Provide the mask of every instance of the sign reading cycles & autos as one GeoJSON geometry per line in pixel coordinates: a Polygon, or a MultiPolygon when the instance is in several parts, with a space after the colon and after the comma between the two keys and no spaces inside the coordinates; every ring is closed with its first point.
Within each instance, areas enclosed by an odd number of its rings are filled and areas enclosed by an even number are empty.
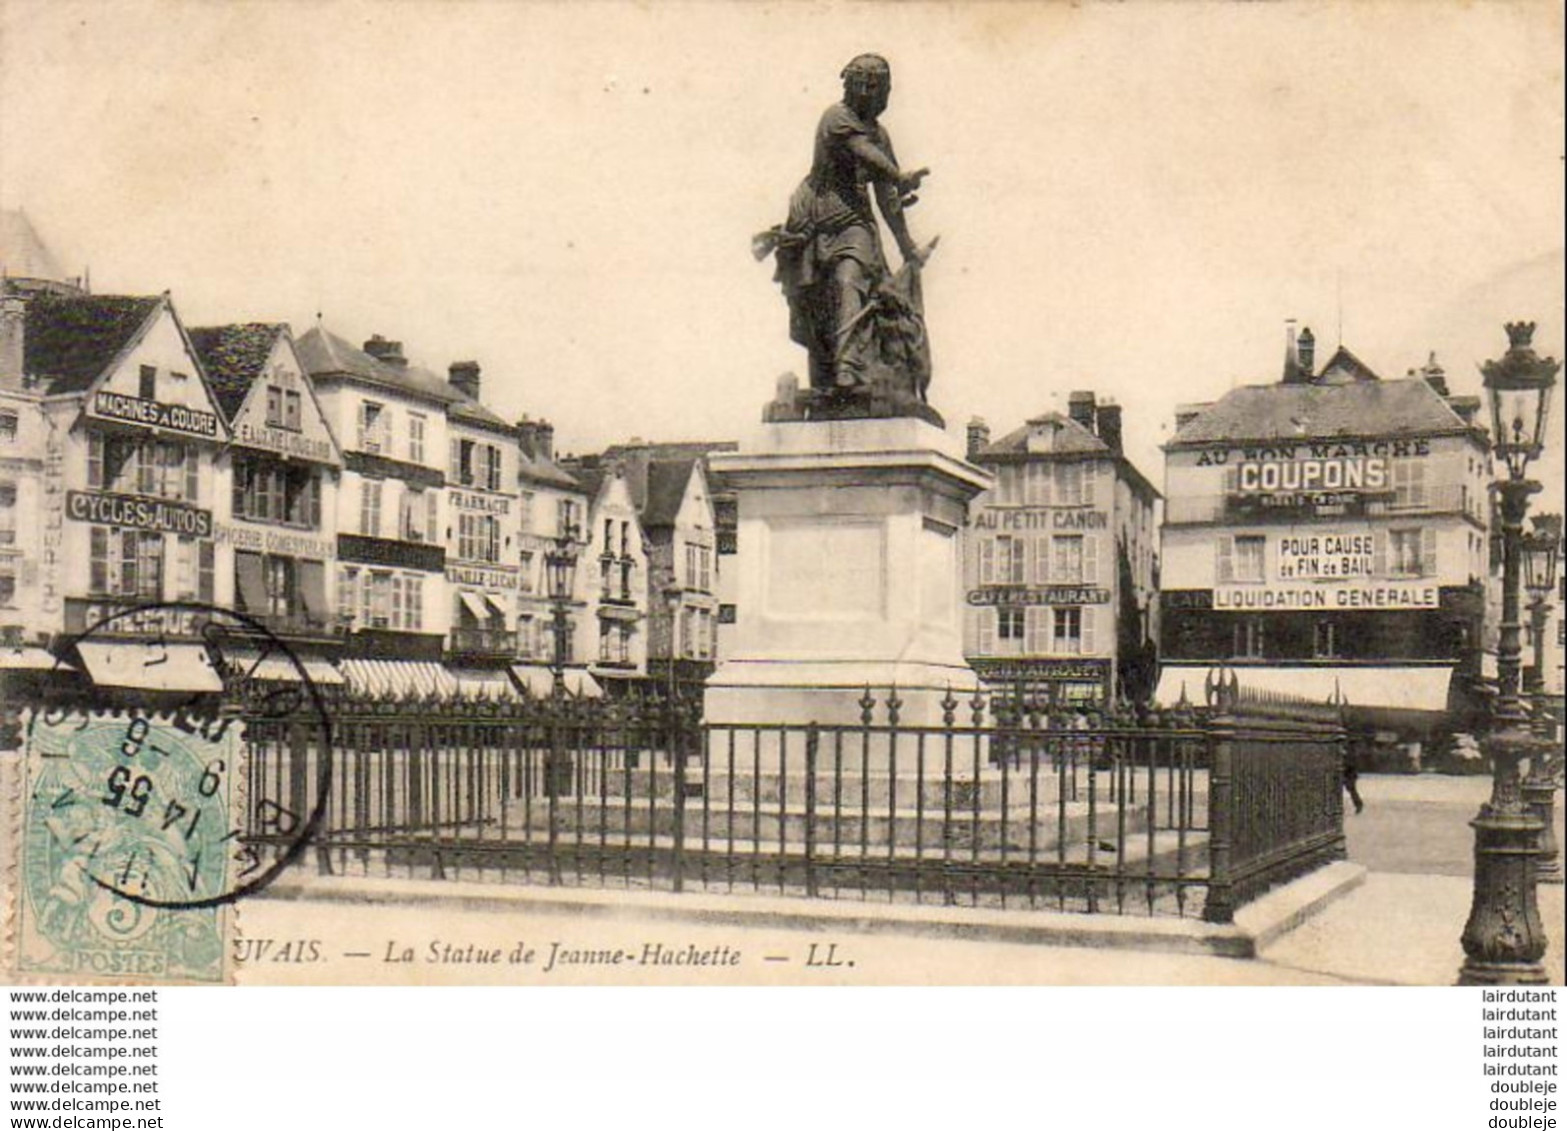
{"type": "Polygon", "coordinates": [[[66,496],[66,513],[72,520],[101,525],[206,538],[211,536],[213,528],[211,513],[206,510],[171,502],[103,492],[67,491],[66,496]]]}

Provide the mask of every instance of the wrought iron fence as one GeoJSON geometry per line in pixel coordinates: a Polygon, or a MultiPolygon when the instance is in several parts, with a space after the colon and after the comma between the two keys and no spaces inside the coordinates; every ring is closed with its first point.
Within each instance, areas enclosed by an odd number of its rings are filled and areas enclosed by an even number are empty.
{"type": "Polygon", "coordinates": [[[1342,728],[1332,708],[1249,701],[1222,679],[1202,710],[1052,714],[1001,698],[947,699],[940,726],[903,726],[896,691],[881,701],[865,693],[859,725],[714,725],[680,701],[372,702],[344,699],[336,704],[330,750],[299,723],[257,717],[247,727],[255,795],[291,798],[291,814],[255,815],[247,839],[260,850],[282,851],[293,831],[281,817],[307,813],[321,757],[330,757],[330,788],[315,839],[315,859],[323,871],[685,891],[760,891],[822,898],[1202,916],[1218,922],[1269,887],[1342,855],[1342,728]]]}

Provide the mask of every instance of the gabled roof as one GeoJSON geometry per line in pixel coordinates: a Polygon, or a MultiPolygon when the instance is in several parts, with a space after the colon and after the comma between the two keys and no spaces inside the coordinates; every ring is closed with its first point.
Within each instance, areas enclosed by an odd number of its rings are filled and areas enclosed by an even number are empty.
{"type": "Polygon", "coordinates": [[[57,260],[38,236],[30,221],[21,209],[0,209],[0,274],[9,277],[63,282],[68,281],[57,260]]]}
{"type": "Polygon", "coordinates": [[[645,502],[641,509],[641,518],[645,528],[673,526],[679,514],[689,483],[698,460],[692,458],[680,460],[654,460],[648,465],[645,502]]]}
{"type": "Polygon", "coordinates": [[[520,451],[519,478],[522,482],[552,486],[589,495],[596,494],[597,483],[590,489],[580,478],[553,461],[539,458],[520,451]]]}
{"type": "Polygon", "coordinates": [[[1343,437],[1374,437],[1467,432],[1472,429],[1424,379],[1358,380],[1345,384],[1274,384],[1234,389],[1187,422],[1166,446],[1343,437]]]}
{"type": "Polygon", "coordinates": [[[40,381],[48,395],[85,392],[133,342],[166,301],[163,296],[63,296],[42,293],[27,303],[24,339],[24,371],[40,381]]]}
{"type": "Polygon", "coordinates": [[[1345,347],[1340,345],[1332,356],[1322,368],[1319,374],[1309,380],[1321,384],[1337,384],[1351,381],[1358,382],[1381,380],[1377,374],[1345,347]]]}
{"type": "Polygon", "coordinates": [[[982,463],[987,456],[1030,455],[1114,455],[1109,446],[1089,429],[1059,412],[1050,412],[1030,420],[1023,426],[1008,433],[981,449],[974,458],[982,463]],[[1053,427],[1057,430],[1051,448],[1031,452],[1028,446],[1028,438],[1031,432],[1040,426],[1053,427]]]}
{"type": "Polygon", "coordinates": [[[216,399],[228,420],[233,421],[273,349],[277,339],[287,329],[284,324],[252,322],[219,326],[192,328],[187,332],[205,370],[216,399]]]}
{"type": "Polygon", "coordinates": [[[516,427],[477,401],[458,393],[459,399],[448,406],[448,416],[462,422],[505,433],[509,436],[515,436],[516,427]]]}
{"type": "Polygon", "coordinates": [[[450,405],[464,399],[445,380],[433,373],[415,366],[394,366],[381,361],[318,325],[296,340],[296,346],[303,366],[314,380],[345,377],[391,391],[450,405]]]}

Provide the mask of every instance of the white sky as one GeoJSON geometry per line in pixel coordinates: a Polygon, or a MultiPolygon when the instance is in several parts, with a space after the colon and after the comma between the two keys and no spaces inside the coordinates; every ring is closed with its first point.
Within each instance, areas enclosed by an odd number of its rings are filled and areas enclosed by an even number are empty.
{"type": "MultiPolygon", "coordinates": [[[[1175,404],[1279,376],[1285,318],[1312,325],[1324,357],[1339,337],[1384,376],[1400,376],[1435,348],[1456,391],[1479,392],[1477,363],[1506,349],[1503,320],[1537,319],[1541,352],[1563,355],[1563,21],[1560,3],[982,5],[413,3],[93,4],[0,0],[0,204],[23,207],[68,270],[88,263],[98,292],[171,292],[187,324],[258,319],[325,324],[356,343],[375,331],[402,340],[411,359],[440,371],[454,358],[478,358],[493,408],[554,419],[561,449],[583,451],[628,438],[740,438],[754,425],[779,373],[805,370],[770,269],[749,257],[750,234],[782,219],[789,193],[808,167],[815,119],[839,94],[838,70],[856,52],[878,50],[894,65],[893,104],[884,118],[905,164],[933,167],[911,220],[918,238],[943,237],[925,281],[936,368],[931,397],[954,430],[980,412],[999,433],[1089,387],[1124,403],[1130,451],[1156,483],[1175,404]]],[[[1560,479],[1561,442],[1545,475],[1560,479]]]]}

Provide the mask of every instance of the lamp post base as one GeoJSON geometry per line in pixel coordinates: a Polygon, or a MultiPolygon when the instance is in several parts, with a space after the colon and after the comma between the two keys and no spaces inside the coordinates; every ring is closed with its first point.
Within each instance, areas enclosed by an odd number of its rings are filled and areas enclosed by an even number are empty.
{"type": "Polygon", "coordinates": [[[1536,896],[1536,868],[1542,825],[1523,799],[1518,772],[1519,760],[1537,752],[1534,738],[1517,727],[1507,727],[1485,743],[1496,767],[1492,797],[1470,823],[1475,832],[1475,867],[1473,905],[1461,941],[1467,957],[1457,980],[1459,985],[1539,985],[1548,981],[1542,962],[1547,943],[1536,896]]]}
{"type": "Polygon", "coordinates": [[[1542,826],[1539,855],[1536,864],[1535,875],[1538,883],[1560,884],[1564,882],[1559,844],[1554,830],[1555,787],[1547,764],[1539,774],[1532,767],[1529,777],[1523,782],[1522,795],[1525,803],[1542,826]]]}

